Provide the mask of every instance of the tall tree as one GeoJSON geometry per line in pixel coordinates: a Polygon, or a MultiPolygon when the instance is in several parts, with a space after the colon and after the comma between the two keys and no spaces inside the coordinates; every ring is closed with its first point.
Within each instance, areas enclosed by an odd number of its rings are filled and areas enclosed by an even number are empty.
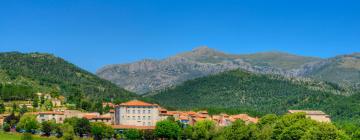
{"type": "Polygon", "coordinates": [[[179,127],[177,123],[169,120],[165,120],[163,121],[157,122],[156,127],[154,132],[157,137],[161,138],[176,139],[180,136],[181,132],[181,128],[179,127]]]}
{"type": "Polygon", "coordinates": [[[86,118],[82,118],[80,119],[79,119],[76,121],[74,129],[77,134],[81,137],[83,137],[84,134],[86,134],[90,133],[91,129],[90,123],[89,120],[85,119],[86,118]]]}

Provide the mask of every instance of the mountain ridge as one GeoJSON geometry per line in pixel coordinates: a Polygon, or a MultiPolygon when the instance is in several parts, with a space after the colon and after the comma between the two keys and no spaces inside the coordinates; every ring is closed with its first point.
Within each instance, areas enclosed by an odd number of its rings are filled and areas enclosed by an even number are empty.
{"type": "MultiPolygon", "coordinates": [[[[111,81],[117,85],[131,91],[142,94],[156,90],[160,90],[172,86],[177,85],[187,80],[231,70],[238,69],[238,68],[256,73],[269,74],[277,74],[289,77],[302,77],[313,78],[317,80],[325,80],[332,83],[332,79],[325,79],[320,76],[317,77],[312,75],[321,69],[320,66],[327,65],[334,58],[325,58],[311,57],[296,55],[284,52],[275,51],[267,52],[261,52],[253,54],[228,54],[205,46],[201,46],[190,51],[177,54],[164,59],[158,60],[146,59],[132,63],[124,64],[116,64],[108,65],[98,70],[96,74],[100,77],[111,81]]],[[[357,86],[345,84],[341,84],[342,80],[338,80],[334,83],[349,87],[357,87],[357,86]]]]}

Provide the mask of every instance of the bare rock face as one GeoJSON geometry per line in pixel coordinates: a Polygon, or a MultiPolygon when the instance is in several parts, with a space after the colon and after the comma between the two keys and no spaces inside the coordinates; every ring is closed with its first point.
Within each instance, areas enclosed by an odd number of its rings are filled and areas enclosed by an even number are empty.
{"type": "MultiPolygon", "coordinates": [[[[325,79],[326,80],[331,81],[332,79],[328,77],[323,79],[325,73],[332,73],[324,70],[325,69],[333,68],[332,64],[337,60],[341,58],[348,58],[350,56],[330,59],[323,59],[311,57],[306,57],[278,52],[269,52],[244,55],[236,55],[228,54],[206,47],[200,47],[188,52],[183,53],[161,60],[144,60],[128,64],[119,64],[106,66],[97,71],[97,75],[102,78],[109,80],[117,85],[126,89],[140,94],[163,89],[174,86],[187,80],[236,69],[241,69],[256,73],[271,74],[275,74],[290,77],[309,77],[321,80],[325,79]]],[[[346,64],[349,68],[353,64],[360,64],[359,59],[354,60],[354,57],[358,58],[358,54],[351,58],[351,63],[341,63],[342,65],[346,64]]],[[[344,80],[343,78],[336,81],[344,80]]]]}
{"type": "Polygon", "coordinates": [[[216,74],[222,72],[235,69],[244,69],[252,72],[261,73],[265,73],[287,75],[291,75],[280,68],[276,68],[269,65],[265,66],[253,65],[251,62],[239,55],[230,55],[205,47],[200,47],[188,52],[184,53],[162,60],[144,60],[129,64],[122,64],[105,66],[105,67],[98,70],[97,75],[100,77],[111,81],[119,86],[123,87],[128,90],[135,92],[139,94],[143,94],[150,91],[159,90],[176,85],[187,80],[212,74],[216,74]]]}

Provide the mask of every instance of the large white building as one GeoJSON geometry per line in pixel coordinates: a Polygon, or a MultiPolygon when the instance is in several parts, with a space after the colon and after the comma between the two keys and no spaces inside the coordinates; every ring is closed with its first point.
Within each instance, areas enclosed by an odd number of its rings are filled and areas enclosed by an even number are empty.
{"type": "Polygon", "coordinates": [[[115,125],[124,126],[145,126],[149,127],[157,125],[156,124],[156,122],[160,120],[159,113],[159,105],[155,104],[152,104],[144,102],[137,100],[134,100],[120,104],[115,107],[115,125]]]}

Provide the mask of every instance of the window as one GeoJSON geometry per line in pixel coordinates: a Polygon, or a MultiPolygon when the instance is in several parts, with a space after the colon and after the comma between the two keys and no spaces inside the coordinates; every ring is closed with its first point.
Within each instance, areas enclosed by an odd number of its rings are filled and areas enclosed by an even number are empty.
{"type": "Polygon", "coordinates": [[[148,120],[151,120],[151,116],[148,116],[148,120]]]}
{"type": "Polygon", "coordinates": [[[149,115],[151,112],[151,110],[148,110],[149,115]]]}
{"type": "Polygon", "coordinates": [[[127,113],[130,113],[130,110],[127,110],[127,113]]]}
{"type": "Polygon", "coordinates": [[[146,118],[147,117],[143,116],[143,120],[146,120],[146,118]]]}
{"type": "Polygon", "coordinates": [[[133,114],[135,114],[135,110],[133,110],[133,114]]]}
{"type": "Polygon", "coordinates": [[[151,122],[148,122],[148,126],[151,126],[151,122]]]}
{"type": "Polygon", "coordinates": [[[128,116],[128,120],[130,120],[130,116],[128,116]]]}
{"type": "Polygon", "coordinates": [[[138,116],[138,120],[140,120],[140,116],[138,116]]]}
{"type": "Polygon", "coordinates": [[[142,111],[138,110],[138,114],[142,113],[140,112],[142,111]]]}
{"type": "Polygon", "coordinates": [[[146,112],[146,110],[143,110],[143,114],[147,113],[146,112]]]}
{"type": "Polygon", "coordinates": [[[145,124],[147,123],[143,122],[143,126],[147,125],[145,124]]]}
{"type": "Polygon", "coordinates": [[[132,119],[135,120],[135,116],[133,116],[132,119]]]}

